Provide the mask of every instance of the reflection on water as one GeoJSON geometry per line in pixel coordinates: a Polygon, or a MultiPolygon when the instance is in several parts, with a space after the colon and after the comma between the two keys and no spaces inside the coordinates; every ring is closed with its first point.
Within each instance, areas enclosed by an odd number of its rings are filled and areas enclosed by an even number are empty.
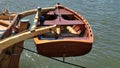
{"type": "MultiPolygon", "coordinates": [[[[120,7],[119,9],[120,4],[120,0],[82,0],[42,0],[35,0],[37,1],[29,0],[1,0],[0,3],[0,11],[2,11],[6,8],[10,10],[10,11],[21,12],[27,10],[36,8],[38,6],[42,7],[46,7],[51,6],[58,2],[76,11],[82,15],[88,20],[92,27],[94,34],[94,38],[95,38],[92,50],[90,53],[84,56],[78,57],[72,57],[66,58],[66,62],[67,61],[78,64],[84,66],[88,68],[119,68],[120,66],[120,46],[120,39],[119,41],[120,33],[120,7]]],[[[42,56],[37,55],[33,53],[27,52],[29,51],[24,51],[20,60],[20,68],[28,68],[26,67],[33,68],[76,68],[76,67],[58,62],[44,57],[42,56]]],[[[31,49],[31,50],[35,50],[35,46],[34,45],[33,40],[27,40],[25,43],[25,47],[31,49]]],[[[28,17],[32,24],[33,20],[32,22],[33,15],[32,17],[28,17]]]]}

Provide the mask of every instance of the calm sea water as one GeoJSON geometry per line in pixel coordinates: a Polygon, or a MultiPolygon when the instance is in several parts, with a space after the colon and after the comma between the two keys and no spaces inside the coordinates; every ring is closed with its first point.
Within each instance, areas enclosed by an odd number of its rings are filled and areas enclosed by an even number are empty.
{"type": "MultiPolygon", "coordinates": [[[[86,67],[87,68],[120,68],[120,0],[0,0],[0,11],[2,11],[6,8],[10,10],[10,11],[21,12],[27,10],[36,8],[37,6],[44,7],[52,6],[58,2],[76,11],[82,15],[88,20],[92,27],[94,34],[94,42],[92,50],[89,54],[83,56],[66,58],[66,61],[81,65],[86,67]]],[[[23,51],[20,61],[19,67],[22,68],[78,68],[76,67],[58,62],[35,54],[27,51],[23,51]]],[[[25,41],[25,47],[31,49],[31,50],[35,50],[35,47],[32,39],[25,41]]],[[[32,24],[33,16],[29,17],[28,17],[32,24]]]]}

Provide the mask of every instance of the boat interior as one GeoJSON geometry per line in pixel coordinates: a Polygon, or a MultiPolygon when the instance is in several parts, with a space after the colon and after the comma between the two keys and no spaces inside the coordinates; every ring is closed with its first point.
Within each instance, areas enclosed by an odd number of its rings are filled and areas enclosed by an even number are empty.
{"type": "Polygon", "coordinates": [[[45,13],[42,15],[46,18],[45,19],[44,25],[55,25],[53,24],[57,25],[56,31],[52,31],[48,33],[42,34],[41,37],[42,35],[42,39],[46,39],[47,38],[51,40],[52,39],[59,39],[67,37],[83,37],[85,34],[85,29],[86,31],[85,24],[81,19],[81,18],[71,11],[67,9],[62,7],[57,7],[60,8],[53,11],[50,11],[46,13],[45,13]]]}

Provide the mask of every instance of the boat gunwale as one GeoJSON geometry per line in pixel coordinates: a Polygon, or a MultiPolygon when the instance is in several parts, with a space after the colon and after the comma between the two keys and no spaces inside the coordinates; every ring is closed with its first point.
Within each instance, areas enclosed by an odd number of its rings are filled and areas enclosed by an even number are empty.
{"type": "Polygon", "coordinates": [[[71,37],[71,39],[66,38],[60,39],[48,40],[42,40],[38,39],[38,37],[37,37],[35,38],[34,39],[34,43],[38,45],[40,44],[51,43],[57,42],[55,43],[60,42],[77,42],[82,43],[80,42],[85,43],[93,43],[93,41],[86,37],[82,38],[84,37],[82,37],[78,39],[73,39],[73,37],[71,37]]]}

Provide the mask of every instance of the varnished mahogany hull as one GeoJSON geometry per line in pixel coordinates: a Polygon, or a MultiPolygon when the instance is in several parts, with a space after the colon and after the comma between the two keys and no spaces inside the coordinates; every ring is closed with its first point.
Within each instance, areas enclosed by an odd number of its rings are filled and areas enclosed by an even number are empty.
{"type": "MultiPolygon", "coordinates": [[[[60,40],[56,41],[52,41],[45,43],[38,44],[40,43],[38,42],[39,43],[35,43],[37,48],[38,53],[45,56],[52,57],[64,57],[77,56],[81,56],[86,54],[89,53],[92,47],[92,43],[86,42],[75,41],[67,40],[60,40]]],[[[37,41],[34,42],[40,41],[37,39],[39,38],[35,38],[33,39],[37,41]]]]}

